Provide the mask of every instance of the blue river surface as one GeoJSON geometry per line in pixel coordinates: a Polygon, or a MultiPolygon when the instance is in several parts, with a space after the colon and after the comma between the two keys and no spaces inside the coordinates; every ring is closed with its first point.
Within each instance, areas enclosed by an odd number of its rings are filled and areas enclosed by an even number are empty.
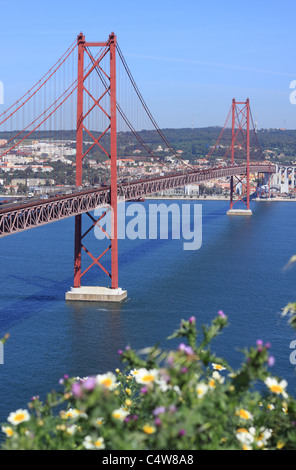
{"type": "MultiPolygon", "coordinates": [[[[198,327],[208,324],[222,309],[229,318],[229,326],[213,341],[213,351],[228,360],[233,367],[239,367],[244,358],[241,350],[254,344],[258,338],[271,343],[271,353],[276,359],[270,374],[288,379],[288,393],[296,395],[296,367],[290,362],[290,342],[296,338],[296,333],[281,314],[282,308],[289,302],[296,301],[296,267],[284,269],[291,256],[296,254],[296,202],[251,202],[252,217],[230,217],[225,214],[230,204],[226,201],[191,201],[191,210],[195,204],[202,205],[202,244],[199,250],[183,250],[183,239],[119,239],[119,285],[128,291],[128,299],[120,304],[84,302],[65,302],[65,293],[73,284],[74,217],[1,239],[0,300],[0,337],[9,332],[10,337],[4,347],[4,364],[0,364],[1,391],[0,408],[0,423],[6,420],[9,413],[21,407],[26,407],[32,396],[38,395],[43,399],[49,391],[59,389],[59,379],[64,375],[83,377],[123,367],[117,352],[128,344],[136,350],[159,343],[163,348],[174,348],[179,342],[166,339],[178,327],[180,320],[195,315],[198,327]]],[[[83,285],[109,285],[107,276],[95,266],[83,279],[83,285]]],[[[98,257],[104,245],[91,230],[84,243],[98,257]]],[[[160,204],[159,200],[147,200],[141,204],[148,211],[149,204],[160,204]]],[[[186,201],[168,200],[167,204],[177,204],[181,210],[186,201]]],[[[91,220],[84,215],[85,229],[91,220]]],[[[84,259],[85,267],[92,261],[84,259]]]]}

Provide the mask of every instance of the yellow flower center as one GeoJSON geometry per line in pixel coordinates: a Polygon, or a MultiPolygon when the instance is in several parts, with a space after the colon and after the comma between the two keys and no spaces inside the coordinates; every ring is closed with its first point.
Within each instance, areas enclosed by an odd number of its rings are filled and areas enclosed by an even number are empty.
{"type": "Polygon", "coordinates": [[[112,385],[112,379],[108,378],[107,378],[103,380],[102,383],[104,386],[109,387],[112,385]]]}
{"type": "Polygon", "coordinates": [[[23,413],[19,413],[15,415],[14,420],[17,422],[22,422],[25,418],[25,414],[23,413]]]}
{"type": "Polygon", "coordinates": [[[270,390],[274,393],[278,394],[282,393],[283,390],[281,386],[279,385],[272,385],[270,388],[270,390]]]}
{"type": "Polygon", "coordinates": [[[95,447],[100,448],[102,445],[102,441],[100,440],[98,440],[94,442],[95,447]]]}
{"type": "Polygon", "coordinates": [[[249,419],[250,416],[249,412],[243,409],[240,409],[238,414],[240,418],[247,419],[249,419]]]}
{"type": "Polygon", "coordinates": [[[236,432],[239,433],[247,433],[248,432],[246,428],[238,428],[236,432]]]}
{"type": "Polygon", "coordinates": [[[4,431],[7,436],[8,437],[12,437],[14,433],[12,429],[7,427],[4,429],[4,431]]]}
{"type": "Polygon", "coordinates": [[[155,432],[155,428],[152,426],[148,425],[144,425],[143,430],[146,434],[153,434],[155,432]]]}
{"type": "Polygon", "coordinates": [[[152,374],[148,374],[144,376],[143,375],[142,380],[145,382],[150,382],[154,381],[154,376],[152,374]]]}
{"type": "Polygon", "coordinates": [[[282,449],[285,445],[285,443],[281,441],[280,440],[277,444],[277,448],[280,449],[282,449]]]}

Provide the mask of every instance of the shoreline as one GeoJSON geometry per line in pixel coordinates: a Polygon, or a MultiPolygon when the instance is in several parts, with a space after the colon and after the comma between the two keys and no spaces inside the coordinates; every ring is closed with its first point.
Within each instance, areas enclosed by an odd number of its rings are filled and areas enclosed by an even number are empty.
{"type": "MultiPolygon", "coordinates": [[[[205,200],[214,201],[230,201],[229,197],[221,197],[213,196],[201,197],[197,197],[191,196],[193,197],[179,196],[147,196],[143,199],[148,200],[156,199],[163,200],[184,200],[207,201],[205,200]]],[[[273,198],[269,199],[254,199],[249,202],[296,202],[296,198],[273,198]]]]}

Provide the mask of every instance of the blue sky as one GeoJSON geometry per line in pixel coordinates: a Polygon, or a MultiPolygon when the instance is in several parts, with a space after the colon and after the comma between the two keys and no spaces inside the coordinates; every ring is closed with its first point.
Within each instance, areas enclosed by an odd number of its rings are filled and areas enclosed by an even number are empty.
{"type": "Polygon", "coordinates": [[[34,0],[1,3],[0,30],[1,45],[0,52],[0,79],[4,84],[5,104],[0,106],[0,112],[10,101],[15,100],[41,77],[73,42],[81,30],[89,41],[105,41],[111,31],[115,31],[121,49],[143,96],[160,127],[200,127],[224,124],[233,98],[242,101],[249,97],[253,116],[260,128],[287,128],[296,129],[296,106],[290,103],[290,82],[296,79],[295,0],[237,2],[232,0],[172,0],[126,1],[72,0],[43,2],[34,0]]]}

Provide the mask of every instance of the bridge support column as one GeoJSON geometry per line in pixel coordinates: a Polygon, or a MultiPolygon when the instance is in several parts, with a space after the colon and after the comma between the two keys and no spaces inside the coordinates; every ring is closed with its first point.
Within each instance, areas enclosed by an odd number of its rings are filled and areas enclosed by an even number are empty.
{"type": "Polygon", "coordinates": [[[231,153],[231,164],[235,165],[235,152],[241,150],[246,150],[246,166],[245,175],[231,176],[230,183],[230,208],[227,212],[227,215],[236,215],[248,216],[252,215],[252,211],[250,209],[250,142],[249,138],[250,122],[250,110],[249,99],[244,102],[237,102],[234,98],[232,101],[232,130],[231,153]],[[237,190],[237,184],[241,182],[242,188],[246,186],[246,194],[239,194],[237,190]],[[246,206],[235,210],[234,206],[239,200],[246,206]],[[234,182],[234,178],[236,179],[236,183],[234,182]]]}
{"type": "Polygon", "coordinates": [[[96,144],[110,157],[111,169],[111,182],[109,200],[109,209],[105,211],[103,215],[96,220],[88,211],[87,214],[92,221],[92,226],[82,235],[82,215],[78,214],[75,218],[74,278],[74,286],[66,294],[66,300],[114,302],[119,302],[127,298],[127,292],[118,287],[118,244],[117,221],[117,199],[118,195],[117,178],[117,141],[116,116],[117,112],[116,89],[116,37],[112,32],[107,42],[103,43],[87,43],[82,33],[78,37],[78,70],[77,93],[77,121],[76,144],[76,186],[82,186],[82,160],[96,144]],[[84,238],[96,226],[101,228],[106,235],[110,244],[99,256],[95,256],[86,248],[84,238]],[[99,267],[109,278],[112,285],[108,287],[94,286],[81,286],[81,278],[94,266],[99,267]],[[87,117],[94,109],[103,114],[107,120],[106,128],[101,133],[99,137],[93,136],[92,129],[87,128],[87,117]],[[88,78],[92,72],[96,72],[99,77],[103,68],[102,60],[109,54],[109,71],[104,72],[103,89],[100,96],[96,98],[97,91],[89,90],[91,83],[88,78]],[[107,233],[98,223],[106,214],[111,209],[111,235],[107,233]],[[85,152],[83,145],[83,132],[87,133],[89,138],[93,139],[93,143],[85,152]],[[82,255],[84,251],[91,259],[91,263],[82,273],[82,255]],[[108,270],[102,263],[102,257],[110,251],[111,257],[111,266],[108,270]],[[100,52],[98,60],[91,53],[91,47],[105,48],[104,52],[100,52]],[[102,137],[110,135],[110,148],[104,148],[102,137]],[[87,99],[84,103],[84,92],[88,93],[88,103],[91,97],[93,101],[86,111],[87,99]],[[88,68],[84,68],[84,57],[86,53],[91,62],[88,68]],[[103,98],[109,95],[110,99],[108,104],[104,104],[103,98]],[[105,78],[109,78],[108,83],[105,78]]]}

